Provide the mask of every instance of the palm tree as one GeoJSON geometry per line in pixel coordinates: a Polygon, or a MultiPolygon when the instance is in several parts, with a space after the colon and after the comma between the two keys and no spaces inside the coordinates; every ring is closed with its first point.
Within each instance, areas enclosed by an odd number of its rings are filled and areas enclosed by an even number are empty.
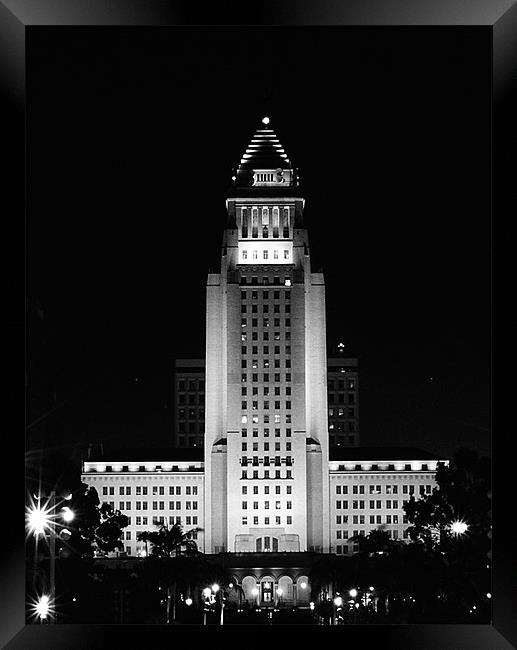
{"type": "Polygon", "coordinates": [[[146,544],[151,543],[151,559],[159,559],[158,575],[165,578],[167,582],[167,596],[166,623],[170,622],[171,607],[172,603],[172,621],[174,624],[176,617],[176,587],[178,579],[182,573],[185,573],[185,563],[180,561],[180,558],[198,556],[198,550],[194,535],[203,530],[199,528],[193,528],[185,532],[180,524],[174,524],[169,527],[165,524],[155,531],[143,531],[137,535],[137,540],[142,541],[146,544]]]}

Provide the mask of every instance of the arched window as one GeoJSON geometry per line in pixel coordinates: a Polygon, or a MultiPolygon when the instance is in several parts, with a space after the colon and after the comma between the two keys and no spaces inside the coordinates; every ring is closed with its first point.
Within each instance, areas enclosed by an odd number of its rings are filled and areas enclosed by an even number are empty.
{"type": "Polygon", "coordinates": [[[303,575],[299,576],[296,582],[296,598],[297,604],[307,604],[310,600],[311,591],[308,577],[303,575]]]}
{"type": "Polygon", "coordinates": [[[258,594],[256,577],[252,576],[245,576],[242,581],[242,588],[245,600],[252,601],[256,599],[258,594]]]}

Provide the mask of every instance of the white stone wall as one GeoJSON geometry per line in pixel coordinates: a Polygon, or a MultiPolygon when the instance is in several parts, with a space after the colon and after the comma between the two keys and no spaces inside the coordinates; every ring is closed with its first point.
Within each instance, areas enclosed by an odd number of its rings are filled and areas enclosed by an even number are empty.
{"type": "MultiPolygon", "coordinates": [[[[224,395],[223,372],[223,304],[221,298],[221,274],[209,274],[207,285],[206,337],[205,402],[205,439],[204,443],[205,475],[205,503],[206,511],[210,513],[213,509],[212,503],[214,488],[212,478],[212,446],[222,434],[223,428],[223,401],[224,395]]],[[[212,540],[212,533],[211,518],[206,518],[204,538],[207,552],[211,552],[214,543],[223,544],[222,540],[212,540]]]]}
{"type": "Polygon", "coordinates": [[[409,491],[413,486],[415,499],[420,497],[420,485],[429,493],[436,486],[435,471],[418,471],[415,467],[421,467],[422,463],[412,462],[416,470],[406,471],[401,470],[395,471],[357,471],[349,470],[341,471],[331,470],[329,474],[329,528],[332,553],[349,554],[353,552],[353,545],[348,540],[353,537],[355,531],[367,535],[373,530],[380,528],[384,529],[395,539],[404,540],[404,532],[410,525],[404,523],[404,502],[410,499],[409,491]],[[375,501],[375,507],[371,508],[371,501],[375,501]],[[360,523],[360,516],[364,517],[364,523],[360,523]],[[394,516],[398,517],[398,523],[394,523],[394,516]],[[337,524],[337,517],[341,517],[341,523],[337,524]],[[370,517],[375,517],[375,523],[371,522],[370,517]],[[341,508],[337,507],[337,501],[341,502],[341,508]],[[391,523],[387,523],[387,517],[391,517],[391,523]],[[358,521],[354,524],[354,517],[358,517],[358,521]],[[405,485],[409,493],[404,493],[405,485]],[[355,500],[358,508],[353,508],[355,500]],[[365,507],[360,508],[362,500],[365,507]],[[378,500],[381,507],[377,508],[378,500]],[[391,503],[387,508],[387,501],[391,503]]]}
{"type": "MultiPolygon", "coordinates": [[[[309,547],[319,547],[322,552],[328,552],[329,540],[327,523],[329,515],[328,494],[328,482],[322,479],[328,468],[328,429],[326,373],[327,369],[325,308],[325,291],[323,275],[319,273],[311,273],[306,282],[306,363],[307,436],[317,441],[320,446],[320,466],[312,466],[312,473],[319,472],[316,481],[318,488],[311,496],[310,507],[308,511],[309,526],[314,533],[308,541],[309,547]]],[[[311,464],[318,462],[312,459],[311,464]]]]}
{"type": "MultiPolygon", "coordinates": [[[[87,471],[82,474],[82,481],[94,487],[97,491],[101,502],[113,503],[115,508],[130,518],[130,525],[124,529],[123,537],[124,551],[130,556],[136,556],[146,547],[137,540],[137,533],[145,531],[157,530],[157,526],[153,524],[153,517],[164,517],[167,524],[175,523],[178,517],[185,531],[197,527],[204,528],[204,476],[202,472],[152,472],[147,473],[133,472],[97,472],[87,471]],[[153,508],[153,502],[164,504],[164,509],[153,508]],[[143,492],[147,487],[147,494],[137,494],[138,491],[143,492]],[[137,502],[141,503],[141,509],[137,510],[137,502]],[[142,523],[137,523],[137,517],[142,518],[142,523]],[[108,494],[103,494],[103,488],[107,488],[108,494]],[[197,489],[197,494],[192,494],[193,488],[197,489]],[[180,488],[180,494],[176,494],[176,488],[180,488]],[[172,500],[175,508],[169,507],[172,500]],[[111,488],[115,494],[109,494],[111,488]],[[174,494],[169,494],[172,487],[174,494]],[[148,523],[143,523],[146,516],[148,523]],[[189,517],[191,524],[186,524],[189,517]],[[148,507],[143,507],[144,501],[148,507]],[[126,492],[129,487],[130,495],[126,492]],[[125,492],[121,495],[121,488],[125,492]],[[164,490],[160,495],[160,488],[164,490]],[[187,503],[191,504],[187,510],[187,503]],[[197,523],[193,523],[195,516],[197,523]],[[180,508],[175,507],[180,503],[180,508]],[[190,494],[186,494],[189,488],[190,494]]],[[[197,537],[198,548],[204,551],[204,535],[201,531],[197,537]]]]}

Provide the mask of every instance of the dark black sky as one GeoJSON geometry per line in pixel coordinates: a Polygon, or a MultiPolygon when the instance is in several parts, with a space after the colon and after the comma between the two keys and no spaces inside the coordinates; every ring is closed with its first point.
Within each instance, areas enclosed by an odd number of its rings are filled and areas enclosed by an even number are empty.
{"type": "Polygon", "coordinates": [[[172,424],[172,367],[175,356],[204,356],[204,302],[207,271],[218,267],[227,189],[232,171],[263,114],[268,114],[291,159],[299,167],[304,184],[313,268],[326,272],[328,345],[343,339],[350,355],[359,355],[362,444],[373,445],[415,445],[449,454],[462,445],[490,453],[490,32],[488,28],[398,28],[68,29],[29,29],[28,294],[32,316],[29,331],[30,420],[56,406],[54,413],[32,428],[29,444],[61,444],[71,451],[87,440],[104,440],[106,445],[168,445],[172,424]]]}

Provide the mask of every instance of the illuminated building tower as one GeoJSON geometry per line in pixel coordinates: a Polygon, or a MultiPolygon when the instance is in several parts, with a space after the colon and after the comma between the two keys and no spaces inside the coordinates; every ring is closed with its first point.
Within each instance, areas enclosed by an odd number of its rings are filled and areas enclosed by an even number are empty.
{"type": "Polygon", "coordinates": [[[308,235],[303,223],[303,204],[297,172],[265,117],[252,139],[233,178],[233,186],[227,199],[227,224],[223,237],[220,273],[210,273],[207,281],[205,457],[205,551],[329,551],[328,443],[325,312],[325,292],[323,274],[311,272],[308,235]]]}

